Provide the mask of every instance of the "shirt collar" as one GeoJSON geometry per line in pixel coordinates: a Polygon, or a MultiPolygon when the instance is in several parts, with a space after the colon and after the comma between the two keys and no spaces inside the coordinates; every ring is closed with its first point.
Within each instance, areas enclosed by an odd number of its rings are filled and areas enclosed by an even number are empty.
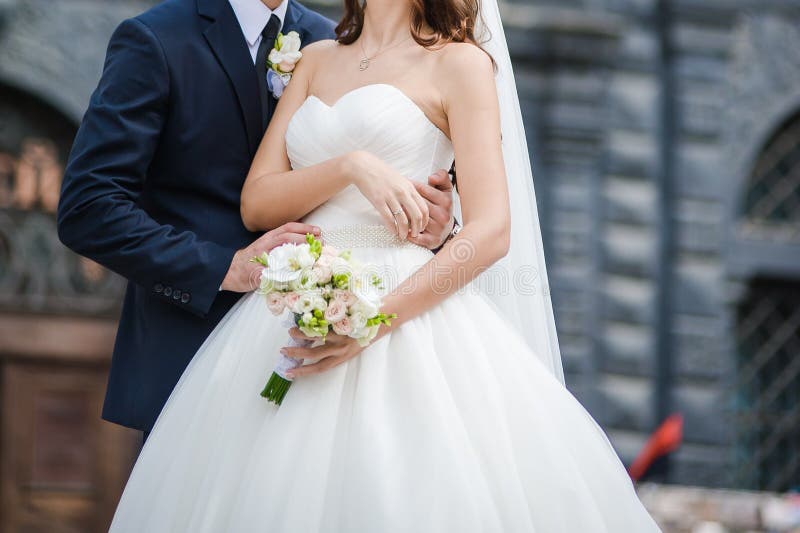
{"type": "Polygon", "coordinates": [[[255,45],[272,14],[275,14],[280,20],[282,26],[284,21],[288,7],[288,0],[283,0],[281,3],[274,11],[269,9],[261,0],[229,0],[246,40],[251,47],[255,45]]]}

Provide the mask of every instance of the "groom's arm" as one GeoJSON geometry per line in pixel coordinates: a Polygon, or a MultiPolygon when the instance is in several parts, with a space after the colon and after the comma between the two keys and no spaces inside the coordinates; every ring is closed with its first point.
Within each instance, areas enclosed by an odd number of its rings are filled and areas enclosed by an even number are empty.
{"type": "Polygon", "coordinates": [[[202,316],[208,312],[229,269],[236,250],[203,240],[193,233],[158,223],[138,205],[138,200],[168,113],[169,74],[164,54],[159,41],[150,29],[138,19],[129,19],[117,28],[110,41],[103,74],[76,137],[65,173],[58,213],[58,230],[61,241],[76,252],[92,259],[151,291],[153,295],[202,316]],[[177,301],[155,291],[158,285],[176,287],[190,296],[177,301]]]}

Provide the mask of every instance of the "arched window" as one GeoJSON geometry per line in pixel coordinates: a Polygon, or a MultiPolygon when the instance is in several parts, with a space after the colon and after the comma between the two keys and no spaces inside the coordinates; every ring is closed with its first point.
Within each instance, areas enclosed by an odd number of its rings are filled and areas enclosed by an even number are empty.
{"type": "Polygon", "coordinates": [[[744,197],[742,231],[747,237],[758,237],[770,240],[790,240],[800,238],[800,114],[785,123],[771,139],[761,153],[752,171],[744,197]]]}
{"type": "Polygon", "coordinates": [[[118,308],[123,286],[122,280],[91,261],[71,253],[58,241],[55,218],[64,167],[76,129],[75,124],[51,106],[36,97],[0,84],[0,311],[20,312],[75,313],[91,315],[112,316],[118,308]]]}
{"type": "Polygon", "coordinates": [[[740,237],[750,242],[763,244],[763,254],[754,253],[755,248],[735,248],[732,253],[751,255],[745,259],[752,265],[749,275],[744,278],[745,290],[736,308],[736,349],[737,375],[735,393],[735,484],[743,488],[780,491],[800,488],[800,264],[795,264],[789,251],[800,239],[800,114],[784,123],[764,146],[755,163],[743,194],[738,229],[740,237]]]}

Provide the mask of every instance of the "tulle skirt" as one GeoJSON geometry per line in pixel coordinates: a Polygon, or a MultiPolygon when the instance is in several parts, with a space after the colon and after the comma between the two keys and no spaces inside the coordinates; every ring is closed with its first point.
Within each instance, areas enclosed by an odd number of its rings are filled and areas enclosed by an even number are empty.
{"type": "MultiPolygon", "coordinates": [[[[379,340],[355,358],[327,372],[296,380],[279,408],[258,396],[288,338],[283,320],[270,314],[262,297],[254,294],[244,297],[221,322],[192,360],[161,414],[140,455],[114,517],[111,532],[273,533],[350,532],[443,532],[646,533],[660,530],[638,500],[631,481],[603,431],[570,393],[546,370],[518,333],[511,331],[484,296],[465,290],[379,340]]],[[[364,261],[393,266],[398,282],[430,257],[429,252],[414,248],[364,248],[353,253],[364,261]]]]}

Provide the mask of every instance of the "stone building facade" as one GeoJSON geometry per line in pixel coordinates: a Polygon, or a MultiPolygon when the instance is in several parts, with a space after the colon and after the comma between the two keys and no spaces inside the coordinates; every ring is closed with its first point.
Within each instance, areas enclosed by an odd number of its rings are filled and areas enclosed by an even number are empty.
{"type": "Polygon", "coordinates": [[[673,411],[683,414],[685,443],[657,473],[656,479],[678,483],[777,490],[797,489],[800,479],[798,303],[800,188],[798,145],[798,2],[767,2],[667,0],[599,0],[578,2],[508,4],[506,12],[518,61],[519,83],[528,100],[537,186],[546,217],[551,275],[564,358],[571,386],[610,434],[621,455],[629,460],[641,446],[646,433],[673,411]]]}
{"type": "MultiPolygon", "coordinates": [[[[655,427],[672,412],[684,416],[684,444],[669,460],[658,464],[651,479],[662,482],[784,491],[800,486],[800,63],[800,0],[505,0],[502,6],[526,121],[568,385],[604,427],[626,463],[631,461],[655,427]]],[[[135,435],[96,422],[123,281],[96,265],[71,254],[57,242],[53,217],[63,166],[72,137],[101,71],[106,44],[117,22],[152,5],[150,0],[0,0],[0,362],[3,400],[0,427],[0,530],[37,526],[49,512],[72,517],[63,531],[101,530],[135,451],[135,435]]],[[[314,0],[306,3],[336,18],[339,0],[314,0]]]]}

